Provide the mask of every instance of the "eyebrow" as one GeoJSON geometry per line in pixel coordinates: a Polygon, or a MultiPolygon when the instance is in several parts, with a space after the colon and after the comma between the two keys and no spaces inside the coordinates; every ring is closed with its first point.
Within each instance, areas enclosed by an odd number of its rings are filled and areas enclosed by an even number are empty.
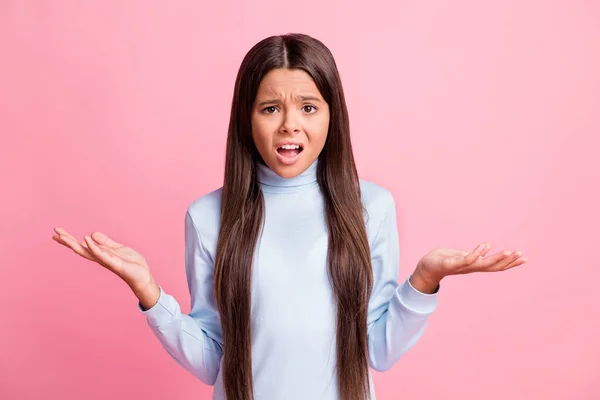
{"type": "MultiPolygon", "coordinates": [[[[312,96],[297,96],[297,98],[301,101],[305,101],[310,100],[318,102],[323,102],[320,98],[312,96]]],[[[269,100],[263,101],[258,104],[259,107],[268,104],[273,104],[278,103],[281,101],[278,99],[271,99],[269,100]]]]}

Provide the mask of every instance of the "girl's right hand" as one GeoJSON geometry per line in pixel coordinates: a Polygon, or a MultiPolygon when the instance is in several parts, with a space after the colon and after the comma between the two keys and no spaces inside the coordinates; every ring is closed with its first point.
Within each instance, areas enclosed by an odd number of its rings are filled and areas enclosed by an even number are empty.
{"type": "Polygon", "coordinates": [[[60,227],[54,227],[56,234],[52,238],[59,243],[71,249],[76,253],[85,258],[101,265],[114,273],[127,283],[130,288],[136,293],[145,289],[153,280],[150,270],[145,259],[141,254],[126,246],[116,242],[101,232],[94,232],[89,236],[84,236],[84,241],[80,242],[73,236],[60,227]]]}

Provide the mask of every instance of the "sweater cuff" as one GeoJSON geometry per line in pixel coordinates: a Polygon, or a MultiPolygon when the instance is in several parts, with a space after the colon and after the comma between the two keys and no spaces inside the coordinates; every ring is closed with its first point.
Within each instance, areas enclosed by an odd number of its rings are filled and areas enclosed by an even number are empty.
{"type": "Polygon", "coordinates": [[[139,312],[145,315],[149,324],[156,327],[170,322],[175,319],[175,318],[180,311],[179,309],[179,305],[174,297],[164,292],[161,286],[159,286],[160,294],[157,303],[147,310],[143,310],[141,303],[138,301],[137,307],[139,312]]]}
{"type": "Polygon", "coordinates": [[[439,291],[440,286],[438,286],[433,294],[423,293],[414,288],[410,282],[410,277],[408,277],[404,283],[397,288],[401,302],[407,307],[418,313],[425,314],[433,313],[437,305],[437,294],[439,291]]]}

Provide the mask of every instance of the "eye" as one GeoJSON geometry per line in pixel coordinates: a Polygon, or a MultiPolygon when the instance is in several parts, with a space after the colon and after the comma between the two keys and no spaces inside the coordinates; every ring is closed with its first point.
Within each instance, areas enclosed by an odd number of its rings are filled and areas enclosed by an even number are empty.
{"type": "Polygon", "coordinates": [[[308,108],[312,109],[312,111],[308,111],[304,110],[309,114],[313,114],[312,113],[316,112],[317,108],[313,105],[306,105],[302,108],[304,109],[308,108]]]}
{"type": "Polygon", "coordinates": [[[268,114],[271,114],[275,112],[276,111],[276,107],[274,106],[271,106],[264,108],[262,111],[268,114]]]}

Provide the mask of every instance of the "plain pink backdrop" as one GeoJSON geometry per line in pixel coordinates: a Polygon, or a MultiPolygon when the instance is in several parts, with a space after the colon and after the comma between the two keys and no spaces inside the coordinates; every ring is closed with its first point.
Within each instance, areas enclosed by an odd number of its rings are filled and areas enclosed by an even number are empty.
{"type": "Polygon", "coordinates": [[[390,371],[374,374],[378,400],[407,399],[600,399],[600,298],[599,291],[600,165],[598,158],[600,123],[600,4],[592,1],[503,1],[359,2],[337,1],[265,2],[43,1],[1,0],[0,5],[0,175],[2,182],[0,241],[1,265],[0,394],[1,399],[209,399],[212,391],[173,361],[150,331],[131,291],[115,276],[51,240],[53,226],[62,226],[79,238],[98,229],[144,253],[158,282],[178,299],[184,312],[190,312],[183,257],[184,214],[191,201],[222,184],[226,133],[234,79],[243,55],[258,41],[274,33],[305,32],[322,40],[335,55],[348,101],[355,154],[360,176],[391,189],[397,202],[401,252],[400,280],[406,278],[423,254],[440,245],[469,250],[486,239],[494,251],[519,249],[530,261],[523,266],[503,273],[454,276],[442,281],[439,306],[421,340],[390,371]]]}

